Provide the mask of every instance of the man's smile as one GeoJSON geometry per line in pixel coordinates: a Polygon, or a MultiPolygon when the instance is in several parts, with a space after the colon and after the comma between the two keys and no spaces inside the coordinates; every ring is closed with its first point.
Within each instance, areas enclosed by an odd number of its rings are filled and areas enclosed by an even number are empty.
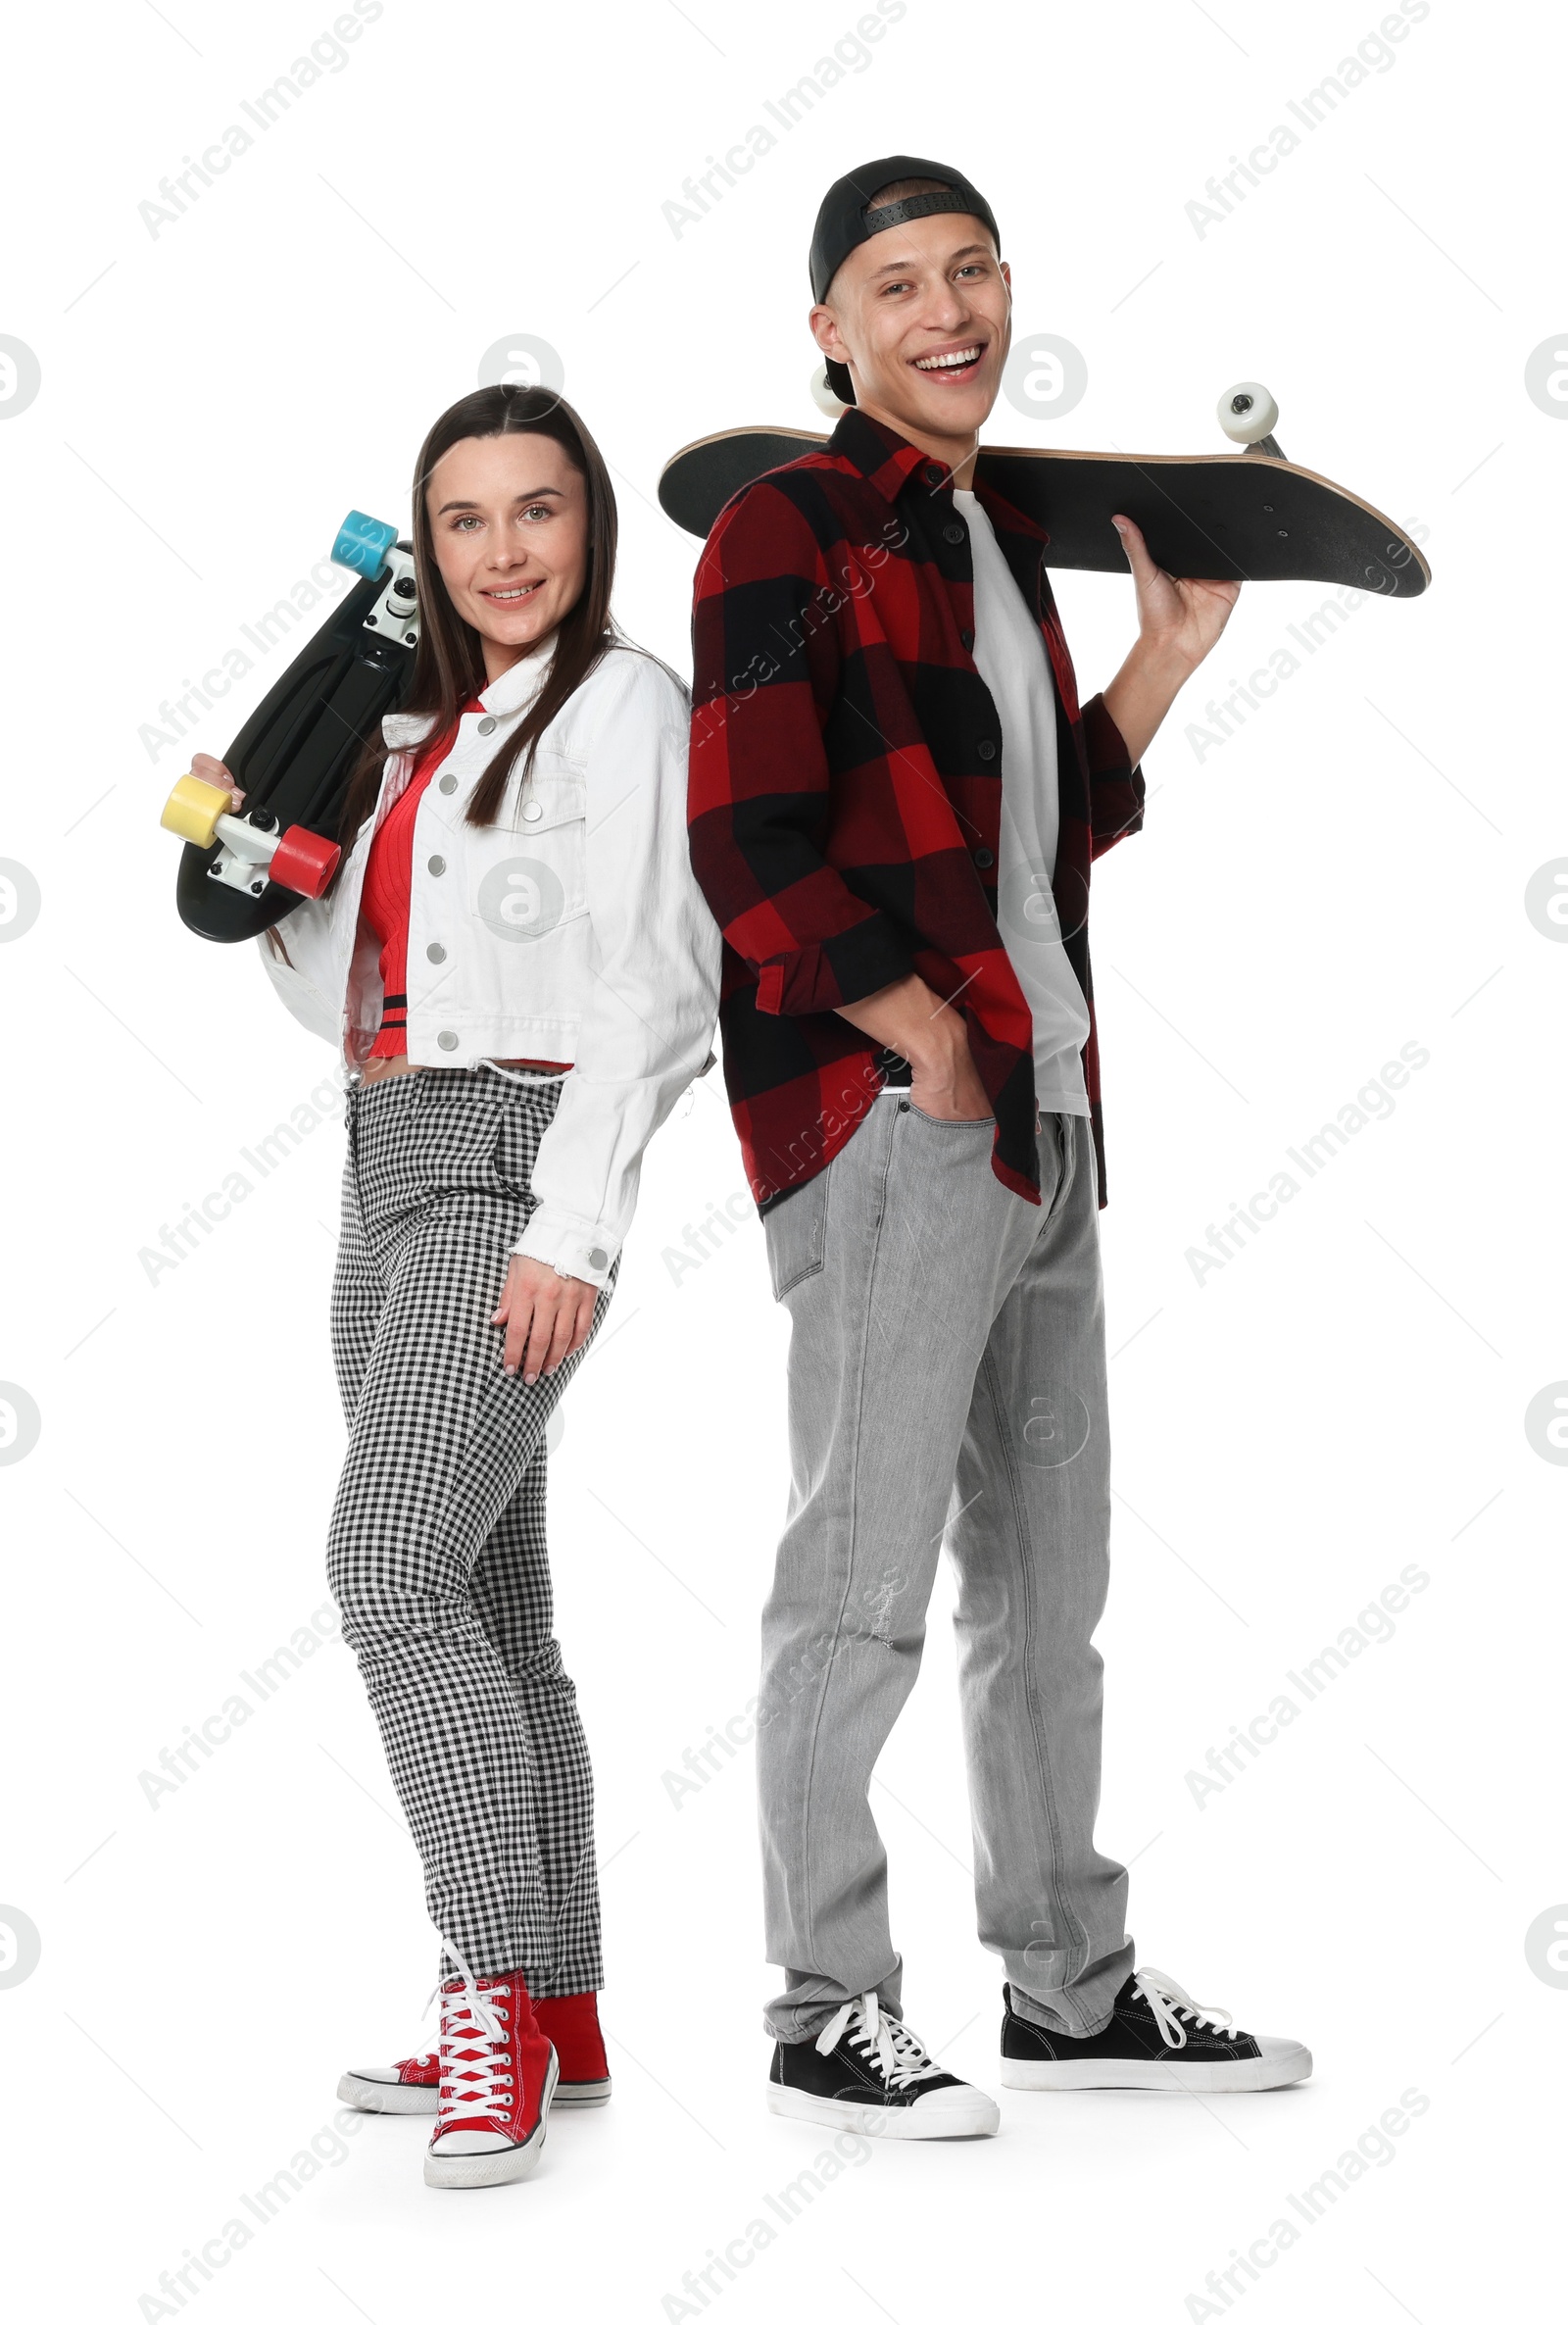
{"type": "Polygon", "coordinates": [[[972,376],[986,351],[986,342],[982,340],[969,340],[945,350],[934,351],[912,360],[912,367],[928,376],[963,380],[972,376]]]}

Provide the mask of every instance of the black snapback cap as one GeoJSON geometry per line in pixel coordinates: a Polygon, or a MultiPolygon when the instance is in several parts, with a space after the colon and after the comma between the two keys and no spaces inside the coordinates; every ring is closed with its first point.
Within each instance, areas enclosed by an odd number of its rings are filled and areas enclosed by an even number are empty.
{"type": "MultiPolygon", "coordinates": [[[[821,203],[813,230],[808,263],[813,299],[820,304],[845,258],[874,234],[916,219],[943,214],[973,215],[987,227],[1000,252],[1000,232],[989,204],[962,173],[919,157],[899,155],[860,166],[835,182],[821,203]],[[865,212],[877,192],[885,186],[910,178],[934,180],[941,189],[912,195],[879,207],[871,223],[865,212]]],[[[830,361],[824,364],[828,385],[842,403],[854,404],[851,376],[846,366],[830,361]]]]}

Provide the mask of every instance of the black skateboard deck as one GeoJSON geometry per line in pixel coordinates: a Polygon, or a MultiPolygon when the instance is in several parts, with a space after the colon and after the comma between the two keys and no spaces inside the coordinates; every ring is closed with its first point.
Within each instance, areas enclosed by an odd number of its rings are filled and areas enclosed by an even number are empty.
{"type": "MultiPolygon", "coordinates": [[[[1428,562],[1402,529],[1365,501],[1314,472],[1264,450],[1198,455],[1151,455],[981,447],[977,476],[1048,531],[1047,567],[1125,573],[1127,560],[1109,518],[1123,514],[1139,524],[1154,562],[1179,577],[1243,580],[1304,580],[1408,598],[1422,593],[1431,579],[1428,562]]],[[[725,503],[744,485],[828,442],[821,434],[760,426],[727,431],[687,445],[666,464],[658,486],[661,506],[684,529],[706,539],[725,503]]]]}
{"type": "Polygon", "coordinates": [[[208,847],[190,843],[191,821],[178,816],[179,785],[166,813],[167,826],[186,837],[177,874],[176,901],[181,920],[196,933],[220,944],[245,941],[277,924],[302,902],[302,891],[267,876],[273,834],[291,843],[277,857],[280,867],[306,853],[293,842],[295,832],[335,843],[349,778],[365,742],[378,733],[382,717],[404,702],[412,677],[418,627],[410,543],[397,541],[396,528],[352,512],[333,546],[332,560],[362,575],[250,715],[223,759],[245,801],[240,817],[223,817],[222,831],[208,847]]]}

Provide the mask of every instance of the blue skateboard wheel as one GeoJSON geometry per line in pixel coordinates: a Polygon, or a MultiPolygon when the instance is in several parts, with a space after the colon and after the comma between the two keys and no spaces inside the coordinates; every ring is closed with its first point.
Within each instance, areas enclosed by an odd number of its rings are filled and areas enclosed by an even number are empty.
{"type": "Polygon", "coordinates": [[[330,553],[331,561],[371,579],[381,571],[386,551],[396,543],[397,527],[356,511],[351,511],[342,523],[330,553]]]}

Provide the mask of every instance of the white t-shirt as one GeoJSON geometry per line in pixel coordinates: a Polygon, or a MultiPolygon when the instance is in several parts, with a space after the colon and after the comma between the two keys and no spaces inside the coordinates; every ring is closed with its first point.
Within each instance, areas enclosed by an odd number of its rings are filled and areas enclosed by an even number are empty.
{"type": "Polygon", "coordinates": [[[974,492],[955,489],[953,498],[969,528],[974,573],[974,660],[995,703],[1002,727],[1003,772],[998,895],[1002,938],[1033,1018],[1036,1096],[1042,1112],[1090,1114],[1080,1052],[1090,1032],[1090,1014],[1062,942],[1052,890],[1059,827],[1055,691],[1044,639],[974,492]]]}

